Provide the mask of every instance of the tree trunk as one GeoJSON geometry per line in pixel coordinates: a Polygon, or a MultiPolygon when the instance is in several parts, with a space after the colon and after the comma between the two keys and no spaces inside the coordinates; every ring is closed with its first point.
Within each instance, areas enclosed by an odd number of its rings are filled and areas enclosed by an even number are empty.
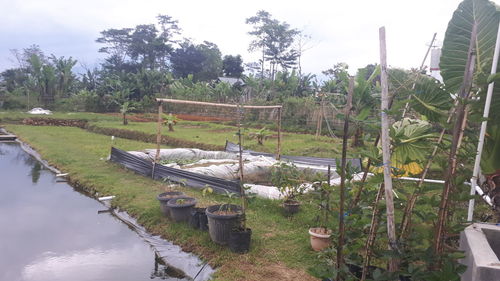
{"type": "Polygon", "coordinates": [[[126,117],[126,113],[124,113],[122,114],[123,118],[123,125],[128,125],[128,121],[126,117]]]}
{"type": "Polygon", "coordinates": [[[174,130],[173,124],[169,123],[168,126],[169,131],[173,132],[174,130]]]}

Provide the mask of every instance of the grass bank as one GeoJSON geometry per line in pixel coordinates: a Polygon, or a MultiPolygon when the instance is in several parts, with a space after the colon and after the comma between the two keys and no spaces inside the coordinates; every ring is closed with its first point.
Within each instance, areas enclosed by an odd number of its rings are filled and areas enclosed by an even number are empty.
{"type": "MultiPolygon", "coordinates": [[[[281,212],[280,202],[258,198],[250,203],[247,215],[249,227],[253,228],[252,247],[251,252],[245,255],[235,255],[226,248],[213,244],[207,233],[189,228],[186,224],[169,222],[162,217],[156,195],[166,189],[162,183],[137,175],[117,165],[104,160],[109,153],[111,142],[109,137],[91,133],[81,129],[69,127],[41,127],[6,124],[5,128],[15,133],[24,141],[32,146],[53,165],[65,172],[70,173],[71,181],[81,184],[102,196],[115,195],[116,197],[112,202],[114,206],[126,210],[151,232],[182,246],[184,250],[193,252],[205,259],[213,266],[219,268],[214,279],[219,280],[315,280],[306,272],[316,261],[316,254],[310,248],[308,238],[307,229],[314,224],[316,213],[312,198],[306,198],[303,210],[292,218],[285,218],[281,212]]],[[[235,200],[219,195],[210,195],[203,197],[200,192],[189,188],[177,187],[187,194],[196,197],[201,205],[207,206],[214,203],[231,202],[235,200]]],[[[136,150],[152,147],[149,143],[120,139],[116,139],[115,146],[125,150],[136,150]]]]}
{"type": "MultiPolygon", "coordinates": [[[[205,144],[223,146],[227,140],[237,143],[237,127],[215,123],[194,121],[181,121],[175,127],[175,132],[169,132],[165,126],[162,130],[163,135],[182,140],[194,142],[201,142],[205,144]]],[[[317,138],[313,135],[308,134],[282,133],[282,154],[289,155],[306,156],[327,157],[331,157],[335,158],[340,156],[340,150],[341,144],[340,140],[324,136],[317,138]]],[[[124,125],[119,122],[107,120],[101,120],[96,122],[91,122],[92,125],[104,128],[124,129],[151,134],[155,134],[157,129],[156,123],[150,122],[131,122],[127,125],[124,125]]],[[[243,131],[244,137],[244,141],[243,146],[247,149],[264,152],[276,153],[277,143],[277,132],[272,132],[269,138],[264,141],[264,145],[259,145],[256,140],[249,135],[257,129],[246,129],[243,131]]]]}
{"type": "MultiPolygon", "coordinates": [[[[24,118],[43,118],[64,119],[83,120],[87,121],[89,125],[96,129],[93,132],[104,133],[104,129],[114,129],[131,131],[130,137],[142,135],[135,140],[147,141],[144,136],[155,135],[157,130],[157,126],[155,122],[139,122],[129,121],[129,125],[123,125],[120,116],[105,114],[80,112],[76,113],[66,113],[56,112],[51,115],[33,115],[22,112],[12,111],[0,112],[0,122],[20,123],[24,118]]],[[[178,146],[178,143],[184,142],[192,147],[199,147],[203,149],[219,149],[223,147],[226,140],[237,142],[237,128],[233,126],[216,123],[193,121],[187,121],[181,120],[175,127],[175,132],[168,132],[166,127],[162,127],[162,134],[170,138],[174,141],[173,145],[178,146]]],[[[314,135],[285,132],[282,135],[282,154],[289,155],[340,158],[341,140],[325,136],[315,137],[314,135]]],[[[250,136],[252,132],[256,132],[258,130],[249,128],[243,131],[244,135],[244,141],[243,145],[247,149],[264,152],[276,153],[277,141],[277,132],[272,131],[268,139],[264,140],[264,145],[258,145],[257,140],[250,136]]],[[[358,150],[350,148],[348,152],[348,156],[353,158],[358,157],[358,150]]],[[[131,115],[133,121],[135,115],[131,115]]]]}

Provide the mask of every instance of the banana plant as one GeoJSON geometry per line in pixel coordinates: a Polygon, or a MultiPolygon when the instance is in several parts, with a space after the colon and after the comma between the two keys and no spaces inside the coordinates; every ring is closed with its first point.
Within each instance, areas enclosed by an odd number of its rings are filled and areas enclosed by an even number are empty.
{"type": "Polygon", "coordinates": [[[271,131],[267,130],[266,126],[254,132],[252,132],[250,133],[250,137],[255,138],[257,141],[259,145],[264,145],[263,143],[265,139],[266,139],[272,135],[271,131]]]}

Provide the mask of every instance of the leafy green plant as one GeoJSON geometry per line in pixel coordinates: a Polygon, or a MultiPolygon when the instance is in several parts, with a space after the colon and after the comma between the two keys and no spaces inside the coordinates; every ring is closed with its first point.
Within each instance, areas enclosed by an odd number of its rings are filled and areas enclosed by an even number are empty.
{"type": "Polygon", "coordinates": [[[251,137],[256,139],[258,144],[260,145],[264,145],[264,140],[271,136],[272,134],[273,133],[265,128],[267,127],[264,127],[260,129],[249,134],[250,136],[251,137]]]}
{"type": "Polygon", "coordinates": [[[331,212],[331,194],[334,190],[334,186],[329,184],[326,182],[321,182],[321,181],[315,184],[316,189],[320,194],[320,196],[318,204],[318,208],[319,212],[318,219],[320,228],[324,229],[326,234],[330,214],[331,212]]]}
{"type": "Polygon", "coordinates": [[[176,115],[174,115],[171,113],[167,114],[163,114],[162,118],[163,118],[164,121],[163,121],[168,127],[169,131],[174,131],[174,127],[179,121],[179,120],[176,115]]]}
{"type": "Polygon", "coordinates": [[[181,205],[186,203],[187,201],[187,199],[179,198],[181,199],[177,199],[176,202],[175,200],[176,204],[181,205]]]}
{"type": "Polygon", "coordinates": [[[204,188],[202,190],[202,196],[205,197],[209,194],[212,194],[214,192],[213,189],[214,188],[211,188],[207,183],[204,188]]]}
{"type": "Polygon", "coordinates": [[[274,186],[276,186],[282,195],[285,202],[290,201],[295,201],[298,196],[302,195],[305,190],[303,183],[304,179],[303,173],[293,164],[289,164],[284,162],[279,162],[271,167],[271,181],[274,186]]]}

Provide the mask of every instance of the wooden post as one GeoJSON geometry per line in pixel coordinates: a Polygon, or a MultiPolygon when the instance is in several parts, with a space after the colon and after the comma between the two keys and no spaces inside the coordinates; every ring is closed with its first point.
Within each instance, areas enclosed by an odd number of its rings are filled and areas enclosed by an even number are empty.
{"type": "MultiPolygon", "coordinates": [[[[345,232],[344,214],[345,194],[345,181],[346,177],[347,155],[348,138],[349,118],[352,105],[352,100],[354,89],[354,77],[350,77],[348,90],[347,103],[345,107],[344,120],[343,140],[342,153],[341,169],[340,178],[341,178],[340,185],[340,192],[339,215],[339,228],[337,248],[337,260],[336,264],[337,270],[341,270],[341,266],[344,262],[343,253],[343,248],[345,232]]],[[[337,274],[337,281],[341,281],[341,274],[337,274]]]]}
{"type": "Polygon", "coordinates": [[[280,106],[278,109],[278,139],[277,150],[277,154],[276,159],[279,160],[280,160],[281,156],[281,123],[282,113],[282,109],[280,106]]]}
{"type": "Polygon", "coordinates": [[[158,115],[157,134],[157,146],[155,158],[155,163],[158,163],[160,158],[160,154],[161,136],[162,116],[163,114],[163,105],[162,101],[158,101],[158,115]]]}
{"type": "MultiPolygon", "coordinates": [[[[385,27],[381,27],[379,30],[380,50],[381,76],[381,139],[383,159],[384,185],[385,191],[387,226],[389,250],[397,250],[397,240],[395,230],[394,205],[393,200],[393,193],[391,171],[391,154],[390,147],[389,124],[389,120],[387,112],[389,108],[388,79],[387,69],[386,46],[385,27]]],[[[395,258],[390,258],[388,271],[393,272],[397,271],[398,266],[395,258]]]]}

